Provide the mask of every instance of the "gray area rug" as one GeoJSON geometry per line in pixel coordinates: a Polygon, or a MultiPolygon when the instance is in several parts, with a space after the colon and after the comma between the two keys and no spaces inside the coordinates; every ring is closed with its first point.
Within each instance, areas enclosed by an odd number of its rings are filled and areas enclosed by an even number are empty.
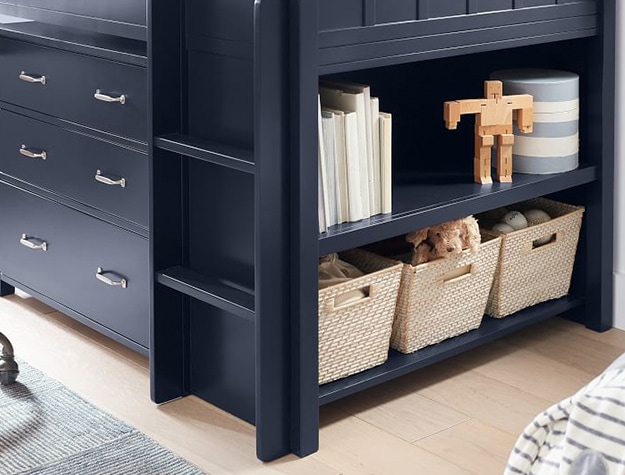
{"type": "Polygon", "coordinates": [[[201,471],[135,429],[98,409],[56,381],[20,360],[18,382],[9,386],[0,386],[0,475],[32,474],[49,475],[142,475],[147,474],[170,475],[202,475],[201,471]]]}

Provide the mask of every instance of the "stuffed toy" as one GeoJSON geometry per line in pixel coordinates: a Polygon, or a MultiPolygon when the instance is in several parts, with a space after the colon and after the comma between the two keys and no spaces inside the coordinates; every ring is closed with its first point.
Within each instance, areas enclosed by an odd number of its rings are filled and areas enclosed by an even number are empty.
{"type": "Polygon", "coordinates": [[[321,289],[349,281],[354,278],[356,278],[364,275],[364,273],[351,264],[340,259],[337,253],[334,253],[329,255],[320,257],[319,262],[318,277],[319,275],[319,289],[321,289]]]}
{"type": "Polygon", "coordinates": [[[414,247],[411,264],[415,265],[461,253],[465,249],[469,249],[472,253],[478,250],[481,239],[479,228],[477,221],[472,215],[468,217],[446,222],[408,233],[405,237],[406,241],[410,242],[414,247]]]}
{"type": "MultiPolygon", "coordinates": [[[[340,259],[337,253],[333,253],[319,258],[319,289],[322,289],[347,282],[353,279],[363,276],[364,273],[351,264],[340,259]]],[[[338,308],[363,299],[368,295],[361,289],[354,289],[342,293],[334,298],[334,308],[338,308]]]]}

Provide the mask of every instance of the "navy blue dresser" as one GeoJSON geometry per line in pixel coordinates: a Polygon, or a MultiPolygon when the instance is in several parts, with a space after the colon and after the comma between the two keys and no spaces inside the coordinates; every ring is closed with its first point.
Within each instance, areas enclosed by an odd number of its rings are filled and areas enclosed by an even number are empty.
{"type": "Polygon", "coordinates": [[[145,46],[145,1],[111,2],[108,9],[96,8],[96,2],[44,1],[5,2],[0,8],[0,212],[3,216],[0,232],[0,271],[5,295],[14,286],[20,288],[93,328],[146,355],[149,347],[149,283],[147,113],[147,80],[145,46]],[[116,25],[120,22],[135,25],[122,32],[116,25]]]}

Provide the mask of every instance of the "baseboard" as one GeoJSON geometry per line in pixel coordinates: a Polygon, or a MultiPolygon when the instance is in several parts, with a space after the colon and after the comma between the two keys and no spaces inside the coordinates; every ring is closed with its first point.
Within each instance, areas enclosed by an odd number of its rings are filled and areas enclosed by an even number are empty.
{"type": "Polygon", "coordinates": [[[614,272],[613,286],[614,294],[614,317],[613,326],[617,328],[625,330],[625,273],[614,272]]]}

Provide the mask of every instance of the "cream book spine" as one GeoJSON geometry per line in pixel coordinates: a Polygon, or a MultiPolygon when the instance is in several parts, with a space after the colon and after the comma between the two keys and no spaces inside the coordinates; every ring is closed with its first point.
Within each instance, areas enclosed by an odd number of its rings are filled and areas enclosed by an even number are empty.
{"type": "MultiPolygon", "coordinates": [[[[375,175],[376,177],[376,168],[374,142],[374,121],[371,106],[371,99],[370,86],[362,84],[346,81],[335,81],[321,80],[322,86],[336,89],[355,94],[363,94],[364,123],[358,126],[364,128],[364,136],[361,134],[361,140],[364,140],[364,146],[367,163],[367,182],[369,194],[369,215],[379,214],[381,212],[376,210],[381,208],[381,198],[379,192],[379,180],[376,184],[375,175]]],[[[360,147],[363,148],[362,142],[360,147]]]]}
{"type": "Polygon", "coordinates": [[[322,111],[322,126],[325,158],[326,170],[326,193],[328,200],[328,216],[327,223],[328,227],[339,223],[338,216],[338,208],[341,206],[339,202],[340,198],[337,193],[337,185],[336,148],[334,117],[332,113],[322,111]]]}
{"type": "Polygon", "coordinates": [[[360,194],[362,198],[362,208],[363,218],[371,217],[369,186],[369,164],[366,145],[367,141],[366,110],[370,110],[370,106],[365,107],[364,94],[360,93],[325,87],[320,87],[321,101],[324,107],[342,110],[346,112],[354,112],[357,119],[357,134],[359,142],[358,151],[359,155],[360,194]]]}
{"type": "Polygon", "coordinates": [[[327,185],[326,179],[325,160],[325,156],[322,125],[321,106],[320,98],[318,98],[318,210],[319,232],[322,233],[327,231],[328,214],[328,202],[326,189],[327,185]]]}
{"type": "Polygon", "coordinates": [[[338,224],[344,223],[349,221],[349,204],[346,154],[345,143],[345,112],[335,109],[322,108],[322,112],[327,112],[333,114],[334,120],[334,152],[336,160],[336,182],[337,204],[337,214],[338,224]]]}
{"type": "Polygon", "coordinates": [[[381,162],[381,180],[382,214],[392,213],[392,116],[390,113],[380,112],[380,140],[381,162]]]}
{"type": "Polygon", "coordinates": [[[349,212],[349,222],[359,221],[365,218],[363,210],[363,205],[365,201],[361,194],[360,160],[357,118],[355,112],[348,112],[344,114],[347,173],[349,212]]]}
{"type": "Polygon", "coordinates": [[[373,170],[374,198],[372,215],[378,214],[382,213],[382,195],[381,172],[381,159],[380,136],[380,120],[379,99],[376,97],[372,97],[370,102],[371,108],[372,133],[373,153],[373,170]]]}

